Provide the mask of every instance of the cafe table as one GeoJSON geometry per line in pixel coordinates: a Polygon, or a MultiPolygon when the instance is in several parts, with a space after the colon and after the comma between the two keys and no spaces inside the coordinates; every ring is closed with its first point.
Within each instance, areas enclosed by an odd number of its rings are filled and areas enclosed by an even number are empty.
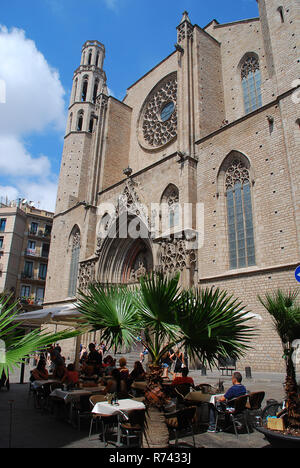
{"type": "Polygon", "coordinates": [[[92,411],[92,414],[101,417],[117,416],[118,420],[117,439],[116,447],[122,447],[121,440],[121,420],[122,412],[127,413],[134,410],[145,410],[145,406],[144,403],[135,400],[129,399],[119,399],[117,405],[113,404],[113,405],[106,402],[102,402],[96,403],[92,411]]]}
{"type": "Polygon", "coordinates": [[[215,406],[217,399],[225,394],[213,394],[215,395],[208,394],[198,391],[193,391],[195,392],[191,392],[187,395],[186,395],[185,399],[190,402],[209,403],[215,406]]]}
{"type": "Polygon", "coordinates": [[[55,389],[50,395],[50,397],[54,397],[63,400],[66,404],[70,404],[69,418],[69,422],[72,423],[72,415],[75,402],[80,400],[80,396],[89,396],[93,394],[101,393],[106,387],[101,386],[96,387],[84,387],[83,389],[69,390],[55,389]]]}
{"type": "Polygon", "coordinates": [[[35,381],[31,383],[31,388],[33,388],[35,390],[42,387],[46,385],[48,385],[56,383],[60,383],[60,381],[58,380],[53,379],[49,379],[47,380],[35,380],[35,381]]]}

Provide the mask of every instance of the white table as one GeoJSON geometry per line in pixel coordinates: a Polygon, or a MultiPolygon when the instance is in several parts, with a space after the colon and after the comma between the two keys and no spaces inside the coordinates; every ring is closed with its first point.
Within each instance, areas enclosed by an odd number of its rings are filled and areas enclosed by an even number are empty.
{"type": "Polygon", "coordinates": [[[93,394],[101,393],[104,389],[105,387],[100,386],[102,387],[93,387],[75,390],[65,391],[61,389],[55,389],[50,395],[50,397],[55,397],[64,400],[65,404],[70,404],[69,421],[72,425],[72,416],[73,412],[74,402],[80,400],[81,395],[82,396],[89,396],[93,394]]]}
{"type": "Polygon", "coordinates": [[[220,397],[224,396],[224,392],[223,394],[220,394],[212,395],[210,399],[210,403],[214,405],[215,406],[216,406],[216,402],[220,397]]]}
{"type": "Polygon", "coordinates": [[[122,446],[121,441],[121,433],[120,420],[121,412],[127,413],[133,410],[145,410],[145,406],[144,403],[130,399],[122,399],[118,401],[119,405],[112,405],[107,402],[100,402],[95,405],[92,411],[92,413],[101,417],[105,417],[117,415],[118,419],[117,446],[120,447],[122,446]]]}
{"type": "Polygon", "coordinates": [[[41,387],[45,385],[56,383],[60,383],[60,381],[58,380],[51,379],[47,380],[37,380],[31,383],[31,387],[36,390],[36,389],[41,387]]]}

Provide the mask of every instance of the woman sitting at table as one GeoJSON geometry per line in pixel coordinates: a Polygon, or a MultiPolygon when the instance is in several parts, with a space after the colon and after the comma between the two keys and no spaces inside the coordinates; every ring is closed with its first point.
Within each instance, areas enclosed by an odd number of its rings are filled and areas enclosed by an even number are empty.
{"type": "Polygon", "coordinates": [[[103,366],[105,375],[110,375],[112,370],[116,368],[116,360],[110,355],[106,356],[103,361],[103,366]]]}
{"type": "Polygon", "coordinates": [[[63,379],[67,376],[67,372],[68,372],[66,367],[64,363],[59,362],[55,367],[53,373],[53,378],[58,380],[63,381],[63,379]]]}
{"type": "Polygon", "coordinates": [[[74,386],[79,383],[79,374],[75,369],[75,368],[74,364],[69,364],[67,367],[67,372],[63,378],[61,382],[71,386],[74,386]]]}
{"type": "Polygon", "coordinates": [[[134,368],[130,374],[129,373],[128,383],[129,387],[134,381],[145,381],[146,377],[146,374],[144,369],[140,361],[136,361],[134,364],[134,368]]]}
{"type": "Polygon", "coordinates": [[[129,377],[129,369],[127,367],[127,362],[125,358],[120,358],[119,363],[120,367],[119,368],[121,379],[127,381],[129,377]]]}
{"type": "Polygon", "coordinates": [[[31,371],[31,374],[30,381],[33,382],[37,380],[48,380],[49,375],[47,370],[46,367],[46,360],[44,359],[40,359],[36,368],[31,371]]]}

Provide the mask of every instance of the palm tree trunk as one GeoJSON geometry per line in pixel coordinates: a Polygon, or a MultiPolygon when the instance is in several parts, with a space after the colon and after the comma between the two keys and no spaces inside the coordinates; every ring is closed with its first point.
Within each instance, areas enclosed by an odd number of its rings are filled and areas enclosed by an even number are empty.
{"type": "Polygon", "coordinates": [[[162,370],[160,366],[149,365],[150,371],[147,377],[147,389],[145,393],[145,400],[147,411],[145,429],[143,439],[143,448],[167,448],[169,444],[169,432],[166,423],[165,417],[163,412],[163,408],[167,401],[162,385],[162,370]]]}
{"type": "Polygon", "coordinates": [[[146,427],[145,432],[143,438],[143,448],[167,448],[169,445],[169,432],[165,421],[165,417],[163,413],[159,409],[151,406],[148,410],[146,420],[146,427]]]}
{"type": "Polygon", "coordinates": [[[300,401],[297,382],[296,380],[296,376],[294,364],[292,358],[291,352],[289,352],[287,356],[286,366],[287,370],[287,375],[286,380],[285,387],[287,398],[288,420],[289,426],[296,428],[300,428],[300,401]]]}

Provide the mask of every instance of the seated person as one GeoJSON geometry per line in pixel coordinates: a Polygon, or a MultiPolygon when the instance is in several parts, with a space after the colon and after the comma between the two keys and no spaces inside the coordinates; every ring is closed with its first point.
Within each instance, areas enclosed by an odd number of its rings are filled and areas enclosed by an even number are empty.
{"type": "Polygon", "coordinates": [[[88,384],[89,383],[97,383],[99,379],[99,376],[95,371],[94,365],[90,365],[87,363],[83,363],[81,370],[80,380],[88,384]]]}
{"type": "Polygon", "coordinates": [[[67,367],[67,372],[63,378],[62,381],[62,383],[66,383],[67,385],[74,386],[79,382],[79,374],[75,369],[75,368],[74,364],[69,364],[67,367]]]}
{"type": "Polygon", "coordinates": [[[49,376],[48,372],[46,368],[46,360],[44,359],[40,359],[36,368],[31,371],[31,374],[30,381],[33,382],[37,380],[47,380],[49,376]]]}
{"type": "Polygon", "coordinates": [[[130,385],[135,381],[144,381],[146,377],[146,374],[142,365],[140,361],[136,361],[134,364],[134,368],[130,374],[129,375],[128,380],[128,384],[130,385]]]}
{"type": "Polygon", "coordinates": [[[102,393],[102,394],[115,393],[126,395],[127,395],[127,386],[125,380],[121,380],[121,375],[119,369],[113,369],[111,373],[111,378],[108,379],[106,386],[102,393]]]}
{"type": "Polygon", "coordinates": [[[59,362],[60,363],[56,364],[53,372],[53,377],[58,380],[63,381],[63,379],[67,376],[67,372],[68,372],[64,362],[63,363],[59,362]]]}
{"type": "Polygon", "coordinates": [[[127,367],[127,362],[125,358],[120,358],[119,363],[120,366],[118,370],[119,370],[120,374],[122,380],[127,380],[129,376],[129,371],[127,367]]]}
{"type": "MultiPolygon", "coordinates": [[[[224,404],[233,399],[247,394],[247,390],[246,389],[242,384],[242,375],[238,372],[234,372],[232,376],[232,382],[233,386],[226,392],[224,396],[219,397],[217,401],[224,404]]],[[[210,411],[210,424],[208,430],[208,432],[216,432],[215,418],[215,414],[216,408],[212,405],[211,404],[210,411]]]]}
{"type": "Polygon", "coordinates": [[[194,382],[193,378],[189,377],[188,376],[189,370],[186,366],[185,368],[182,368],[182,377],[175,377],[173,381],[172,382],[172,386],[174,386],[184,384],[189,384],[194,387],[194,382]]]}
{"type": "Polygon", "coordinates": [[[114,368],[116,368],[115,363],[116,365],[116,360],[110,355],[108,355],[108,356],[104,358],[103,363],[104,371],[106,375],[110,375],[109,374],[114,368]]]}
{"type": "Polygon", "coordinates": [[[89,365],[93,365],[95,370],[96,371],[94,372],[99,374],[102,366],[102,356],[96,349],[96,347],[94,343],[91,343],[89,346],[89,353],[86,362],[89,365]]]}

